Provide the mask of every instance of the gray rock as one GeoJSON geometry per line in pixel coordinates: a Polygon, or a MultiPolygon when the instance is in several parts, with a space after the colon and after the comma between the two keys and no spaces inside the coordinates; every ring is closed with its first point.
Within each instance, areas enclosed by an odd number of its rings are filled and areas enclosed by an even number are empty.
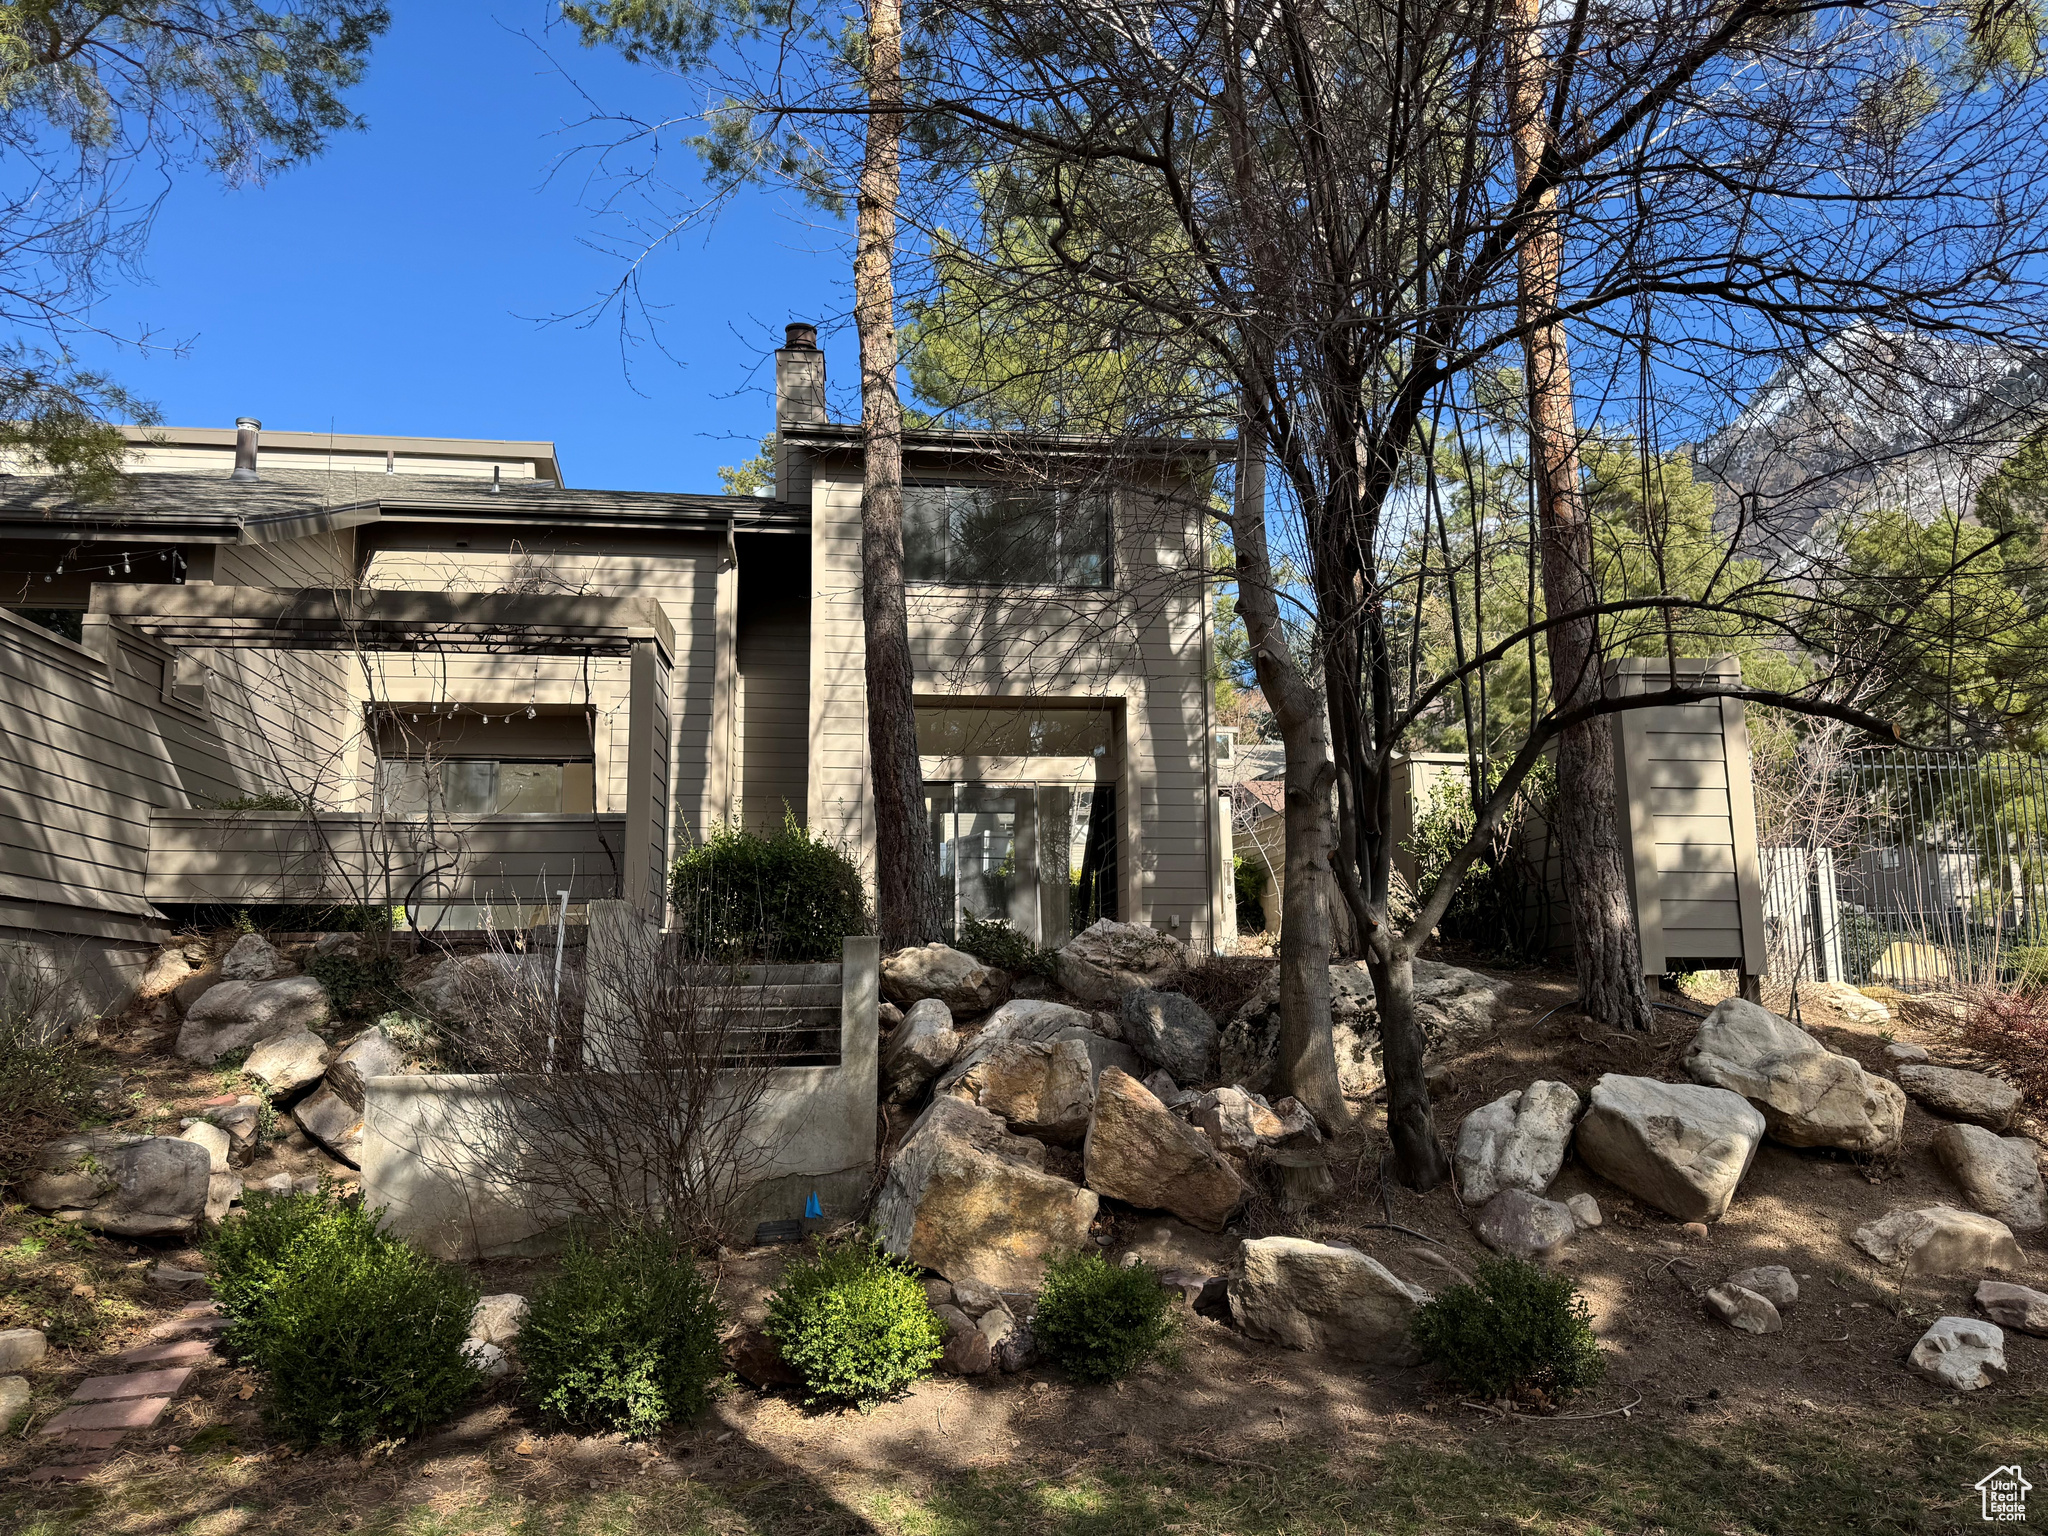
{"type": "Polygon", "coordinates": [[[306,1133],[333,1155],[351,1167],[356,1167],[364,1125],[362,1111],[324,1083],[320,1088],[293,1108],[292,1116],[306,1133]]]}
{"type": "Polygon", "coordinates": [[[314,942],[311,951],[312,957],[359,960],[365,957],[365,942],[362,934],[355,932],[330,932],[321,934],[314,942]]]}
{"type": "Polygon", "coordinates": [[[528,955],[494,952],[445,957],[409,986],[413,997],[433,1016],[457,1022],[477,1022],[485,1013],[526,988],[552,987],[552,953],[528,955]]]}
{"type": "Polygon", "coordinates": [[[1870,1027],[1883,1025],[1891,1021],[1891,1012],[1884,1003],[1863,993],[1850,983],[1838,981],[1816,983],[1802,982],[1800,988],[1802,996],[1811,996],[1834,1007],[1849,1023],[1870,1027]]]}
{"type": "MultiPolygon", "coordinates": [[[[1144,1072],[1143,1063],[1134,1050],[1120,1041],[1106,1038],[1094,1029],[1070,1026],[1060,1030],[1054,1038],[1060,1041],[1072,1041],[1079,1044],[1089,1057],[1092,1086],[1098,1085],[1103,1073],[1112,1067],[1135,1077],[1144,1072]]],[[[1184,1102],[1189,1096],[1184,1089],[1180,1098],[1184,1102]]]]}
{"type": "Polygon", "coordinates": [[[1928,1065],[1906,1064],[1895,1069],[1895,1077],[1906,1093],[1933,1113],[2000,1132],[2009,1128],[2020,1107],[2020,1091],[2007,1083],[1980,1073],[1928,1065]]]}
{"type": "Polygon", "coordinates": [[[1703,1299],[1707,1310],[1731,1328],[1757,1335],[1781,1332],[1784,1324],[1779,1312],[1771,1300],[1758,1292],[1732,1282],[1727,1282],[1708,1290],[1703,1299]]]}
{"type": "Polygon", "coordinates": [[[259,981],[271,979],[284,973],[288,968],[279,953],[259,934],[249,933],[241,936],[230,949],[220,964],[220,976],[226,981],[259,981]]]}
{"type": "Polygon", "coordinates": [[[1541,1196],[1560,1171],[1580,1107],[1579,1094],[1567,1084],[1539,1080],[1523,1090],[1512,1091],[1467,1115],[1459,1130],[1453,1162],[1460,1191],[1467,1205],[1487,1203],[1497,1192],[1512,1188],[1541,1196]]]}
{"type": "Polygon", "coordinates": [[[207,1278],[204,1272],[189,1270],[163,1263],[158,1263],[150,1268],[147,1278],[151,1284],[170,1289],[179,1290],[204,1284],[207,1278]]]}
{"type": "Polygon", "coordinates": [[[232,1151],[240,1151],[248,1147],[256,1140],[261,1122],[261,1101],[251,1094],[240,1098],[236,1104],[216,1107],[207,1112],[207,1119],[230,1137],[232,1151]]]}
{"type": "Polygon", "coordinates": [[[29,1382],[20,1375],[0,1376],[0,1433],[8,1433],[29,1407],[32,1394],[29,1382]]]}
{"type": "Polygon", "coordinates": [[[2036,1143],[2023,1136],[2002,1137],[1975,1124],[1947,1123],[1939,1128],[1931,1142],[1937,1158],[1957,1183],[1970,1206],[2001,1221],[2015,1232],[2036,1231],[2048,1225],[2048,1198],[2044,1193],[2036,1143]]]}
{"type": "Polygon", "coordinates": [[[1065,1145],[1077,1144],[1086,1133],[1093,1106],[1095,1079],[1086,1050],[1079,1041],[1034,1041],[1007,1039],[976,1061],[947,1091],[1000,1117],[1014,1132],[1065,1145]]]}
{"type": "Polygon", "coordinates": [[[210,988],[187,1013],[176,1043],[176,1054],[183,1059],[209,1066],[222,1055],[284,1035],[326,1023],[331,1009],[325,988],[312,977],[299,976],[273,980],[224,982],[210,988]]]}
{"type": "Polygon", "coordinates": [[[934,1093],[945,1093],[975,1066],[1009,1041],[1050,1041],[1066,1038],[1087,1039],[1101,1040],[1105,1047],[1113,1043],[1135,1063],[1137,1057],[1119,1043],[1101,1039],[1092,1013],[1044,1000],[1013,1000],[996,1009],[933,1082],[934,1093]]]}
{"type": "Polygon", "coordinates": [[[320,1036],[308,1030],[296,1030],[262,1042],[253,1050],[241,1070],[270,1087],[274,1097],[286,1097],[319,1081],[325,1072],[331,1049],[320,1036]]]}
{"type": "Polygon", "coordinates": [[[1517,1188],[1506,1188],[1495,1193],[1480,1210],[1474,1226],[1478,1237],[1490,1248],[1513,1257],[1530,1260],[1546,1257],[1563,1247],[1578,1231],[1577,1223],[1569,1207],[1517,1188]]]}
{"type": "Polygon", "coordinates": [[[971,1277],[1003,1290],[1036,1291],[1048,1256],[1083,1248],[1097,1211],[1097,1195],[1045,1170],[1046,1149],[1041,1142],[1012,1135],[998,1118],[957,1098],[936,1097],[902,1142],[889,1167],[875,1209],[874,1222],[883,1247],[957,1283],[971,1277]]]}
{"type": "Polygon", "coordinates": [[[878,1026],[882,1033],[887,1034],[901,1024],[905,1016],[901,1008],[886,999],[878,1001],[877,1010],[878,1026]]]}
{"type": "Polygon", "coordinates": [[[1996,1325],[1976,1319],[1949,1316],[1937,1319],[1912,1349],[1908,1366],[1914,1373],[1953,1391],[1970,1391],[1993,1385],[2008,1373],[2002,1332],[1996,1325]]]}
{"type": "Polygon", "coordinates": [[[372,1028],[357,1037],[335,1055],[326,1072],[326,1084],[358,1111],[364,1109],[366,1082],[373,1078],[401,1073],[405,1064],[405,1053],[379,1028],[372,1028]]]}
{"type": "Polygon", "coordinates": [[[1603,1224],[1602,1212],[1594,1196],[1583,1192],[1568,1197],[1564,1203],[1581,1230],[1596,1228],[1603,1224]]]}
{"type": "Polygon", "coordinates": [[[42,1332],[27,1327],[0,1331],[0,1374],[17,1373],[40,1362],[47,1353],[47,1340],[42,1332]]]}
{"type": "Polygon", "coordinates": [[[886,957],[881,964],[881,988],[891,1000],[906,1008],[930,997],[944,1002],[955,1015],[983,1012],[1002,1002],[1008,991],[1008,976],[964,952],[937,941],[927,945],[904,948],[886,957]]]}
{"type": "Polygon", "coordinates": [[[217,966],[208,966],[178,983],[170,994],[181,1016],[187,1014],[207,992],[224,980],[217,966]]]}
{"type": "Polygon", "coordinates": [[[1263,1149],[1291,1145],[1315,1145],[1322,1140],[1319,1127],[1297,1100],[1285,1097],[1275,1106],[1235,1085],[1211,1090],[1192,1099],[1188,1105],[1190,1122],[1203,1132],[1219,1151],[1246,1159],[1263,1149]]]}
{"type": "Polygon", "coordinates": [[[229,1210],[240,1200],[243,1192],[243,1182],[239,1175],[230,1171],[213,1171],[209,1176],[207,1201],[204,1215],[207,1221],[216,1225],[225,1220],[229,1210]]]}
{"type": "Polygon", "coordinates": [[[1729,1276],[1726,1283],[1763,1296],[1780,1313],[1787,1311],[1796,1303],[1799,1293],[1797,1280],[1789,1268],[1779,1265],[1751,1267],[1729,1276]]]}
{"type": "Polygon", "coordinates": [[[1082,1149],[1087,1186],[1098,1192],[1148,1210],[1165,1210],[1204,1230],[1219,1231],[1244,1198],[1244,1185],[1225,1157],[1194,1127],[1172,1115],[1138,1080],[1123,1071],[1105,1071],[1097,1083],[1093,1113],[1082,1149]]]}
{"type": "Polygon", "coordinates": [[[500,1346],[479,1338],[469,1338],[461,1347],[462,1354],[479,1373],[488,1379],[498,1379],[510,1374],[511,1363],[506,1353],[500,1346]]]}
{"type": "Polygon", "coordinates": [[[955,1375],[983,1375],[995,1369],[994,1351],[990,1340],[981,1330],[975,1321],[955,1306],[942,1306],[934,1309],[947,1331],[941,1367],[955,1375]]]}
{"type": "Polygon", "coordinates": [[[500,1293],[480,1298],[472,1314],[471,1336],[501,1347],[510,1345],[517,1337],[529,1310],[528,1298],[517,1293],[500,1293]]]}
{"type": "Polygon", "coordinates": [[[1930,1060],[1930,1054],[1924,1046],[1908,1042],[1892,1042],[1885,1045],[1885,1054],[1892,1062],[1910,1064],[1925,1063],[1930,1060]]]}
{"type": "Polygon", "coordinates": [[[880,1066],[884,1095],[891,1103],[913,1102],[937,1074],[953,1060],[960,1046],[947,1005],[937,998],[925,998],[912,1004],[900,1023],[883,1044],[880,1066]]]}
{"type": "Polygon", "coordinates": [[[90,1132],[60,1139],[43,1146],[29,1175],[20,1183],[22,1197],[28,1205],[111,1236],[152,1237],[190,1234],[206,1212],[211,1156],[204,1147],[182,1138],[108,1132],[90,1132]]]}
{"type": "Polygon", "coordinates": [[[1178,939],[1145,925],[1121,923],[1105,917],[1085,929],[1055,951],[1055,972],[1062,987],[1074,996],[1088,1002],[1114,1003],[1135,987],[1170,989],[1183,977],[1188,965],[1188,950],[1178,939]]]}
{"type": "Polygon", "coordinates": [[[1171,1073],[1177,1081],[1200,1082],[1208,1078],[1218,1036],[1217,1025],[1204,1009],[1181,993],[1140,987],[1123,994],[1118,1013],[1123,1039],[1145,1060],[1171,1073]]]}
{"type": "Polygon", "coordinates": [[[1029,1329],[1015,1317],[1005,1304],[999,1301],[976,1318],[976,1326],[988,1342],[994,1364],[1006,1374],[1013,1374],[1029,1365],[1035,1357],[1035,1340],[1029,1329]]]}
{"type": "Polygon", "coordinates": [[[216,1125],[199,1120],[182,1133],[181,1138],[203,1148],[208,1154],[210,1161],[209,1173],[225,1172],[229,1167],[229,1157],[233,1141],[228,1133],[216,1125]]]}
{"type": "Polygon", "coordinates": [[[988,1284],[967,1276],[951,1287],[950,1301],[971,1317],[978,1318],[992,1309],[1003,1304],[1001,1294],[988,1284]]]}
{"type": "Polygon", "coordinates": [[[1651,1079],[1606,1073],[1592,1086],[1590,1107],[1576,1130],[1575,1143],[1580,1158],[1594,1171],[1645,1202],[1681,1221],[1715,1221],[1725,1213],[1764,1136],[1765,1116],[1738,1094],[1716,1087],[1664,1083],[1651,1079]]]}
{"type": "Polygon", "coordinates": [[[2008,1227],[1991,1217],[1940,1205],[1913,1210],[1899,1210],[1854,1231],[1854,1244],[1882,1265],[1901,1265],[1908,1274],[1964,1275],[1988,1269],[2010,1271],[2023,1268],[2025,1259],[2008,1227]]]}
{"type": "Polygon", "coordinates": [[[1143,1084],[1170,1108],[1176,1107],[1181,1097],[1181,1091],[1172,1076],[1161,1068],[1142,1077],[1143,1084]]]}
{"type": "MultiPolygon", "coordinates": [[[[1986,1279],[1979,1282],[1975,1294],[1975,1303],[1991,1323],[2039,1336],[2048,1336],[2048,1294],[2022,1285],[1986,1279]]],[[[0,1368],[5,1368],[4,1361],[0,1361],[0,1368]]]]}
{"type": "Polygon", "coordinates": [[[1684,1065],[1694,1081],[1739,1093],[1763,1113],[1770,1137],[1794,1147],[1824,1147],[1878,1155],[1896,1150],[1903,1139],[1905,1097],[1896,1085],[1866,1073],[1854,1059],[1830,1051],[1799,1026],[1738,997],[1718,1003],[1707,1015],[1686,1054],[1684,1065]]]}
{"type": "Polygon", "coordinates": [[[1353,1249],[1288,1237],[1271,1237],[1244,1241],[1239,1272],[1230,1279],[1228,1292],[1232,1316],[1245,1334],[1262,1341],[1376,1364],[1409,1366],[1421,1358],[1410,1334],[1415,1313],[1429,1300],[1429,1293],[1401,1280],[1378,1261],[1353,1249]]]}

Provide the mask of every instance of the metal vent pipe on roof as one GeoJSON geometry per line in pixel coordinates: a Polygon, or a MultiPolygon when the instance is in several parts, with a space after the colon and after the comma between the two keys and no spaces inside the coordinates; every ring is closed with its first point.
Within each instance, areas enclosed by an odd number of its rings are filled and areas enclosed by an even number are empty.
{"type": "Polygon", "coordinates": [[[252,481],[259,478],[257,468],[261,422],[256,418],[240,417],[236,421],[235,465],[230,478],[237,481],[252,481]]]}

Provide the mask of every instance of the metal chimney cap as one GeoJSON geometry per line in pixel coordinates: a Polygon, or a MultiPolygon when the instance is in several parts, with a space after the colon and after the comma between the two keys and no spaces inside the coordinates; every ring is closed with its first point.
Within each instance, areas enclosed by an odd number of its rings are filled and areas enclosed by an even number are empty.
{"type": "Polygon", "coordinates": [[[244,416],[236,418],[235,424],[238,430],[245,429],[260,430],[262,426],[261,420],[251,417],[244,416]]]}
{"type": "Polygon", "coordinates": [[[257,469],[260,423],[255,417],[237,417],[236,428],[235,463],[230,478],[234,481],[253,481],[259,478],[257,469]]]}
{"type": "Polygon", "coordinates": [[[806,322],[796,322],[786,325],[785,348],[817,350],[817,329],[814,324],[806,322]]]}

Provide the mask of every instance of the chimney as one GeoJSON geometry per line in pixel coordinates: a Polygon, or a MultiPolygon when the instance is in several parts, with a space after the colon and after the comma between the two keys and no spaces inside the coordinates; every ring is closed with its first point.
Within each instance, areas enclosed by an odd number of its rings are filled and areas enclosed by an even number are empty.
{"type": "Polygon", "coordinates": [[[261,422],[255,418],[239,417],[236,421],[235,465],[230,478],[236,481],[253,481],[258,479],[257,464],[261,422]]]}
{"type": "Polygon", "coordinates": [[[776,351],[776,406],[775,495],[782,502],[809,502],[809,469],[800,451],[788,444],[781,429],[786,425],[824,425],[828,419],[825,402],[825,356],[818,347],[816,326],[801,322],[787,325],[785,345],[776,351]]]}

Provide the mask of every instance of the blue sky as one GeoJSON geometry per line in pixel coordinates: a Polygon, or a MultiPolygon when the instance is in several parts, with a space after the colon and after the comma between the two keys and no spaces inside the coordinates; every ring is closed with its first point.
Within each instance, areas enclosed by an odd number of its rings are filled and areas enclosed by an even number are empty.
{"type": "MultiPolygon", "coordinates": [[[[583,243],[601,230],[579,171],[548,176],[560,154],[589,137],[572,126],[589,110],[562,70],[603,107],[670,114],[686,107],[680,82],[579,47],[565,29],[543,30],[552,7],[536,1],[397,0],[395,21],[353,98],[369,131],[336,137],[326,155],[259,188],[232,192],[193,174],[173,187],[148,249],[146,283],[114,293],[98,317],[122,333],[147,323],[162,341],[190,343],[182,357],[80,349],[160,407],[168,424],[224,427],[250,413],[272,429],[555,440],[572,486],[717,491],[716,466],[745,458],[770,424],[768,349],[790,319],[832,320],[848,306],[845,258],[835,230],[779,194],[753,196],[655,261],[646,280],[649,302],[664,305],[664,342],[674,361],[643,345],[625,368],[616,325],[537,324],[537,318],[586,306],[617,278],[619,262],[583,243]]],[[[837,410],[858,374],[850,329],[825,337],[837,410]]],[[[680,194],[697,191],[694,162],[680,149],[667,166],[680,194]]]]}

